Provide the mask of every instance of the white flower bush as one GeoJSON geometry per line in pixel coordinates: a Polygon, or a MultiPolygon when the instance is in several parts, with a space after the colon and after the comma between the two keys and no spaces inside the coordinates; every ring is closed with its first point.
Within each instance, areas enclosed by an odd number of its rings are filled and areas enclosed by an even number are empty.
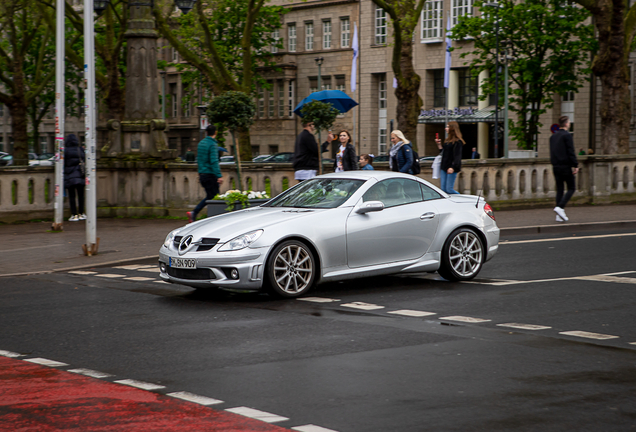
{"type": "Polygon", "coordinates": [[[241,191],[237,189],[229,190],[223,194],[219,194],[214,197],[215,200],[224,200],[228,206],[227,209],[229,211],[233,209],[235,203],[241,203],[241,207],[243,208],[247,207],[248,201],[252,199],[268,199],[271,197],[264,191],[241,191]]]}

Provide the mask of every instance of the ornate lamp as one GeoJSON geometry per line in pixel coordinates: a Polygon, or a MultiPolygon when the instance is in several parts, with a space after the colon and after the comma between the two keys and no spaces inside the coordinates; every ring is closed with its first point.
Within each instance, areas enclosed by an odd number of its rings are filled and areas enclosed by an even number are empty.
{"type": "Polygon", "coordinates": [[[187,14],[194,6],[196,2],[196,0],[175,0],[175,3],[180,10],[181,10],[183,14],[187,14]]]}
{"type": "Polygon", "coordinates": [[[93,4],[94,8],[94,10],[97,14],[99,16],[103,13],[108,6],[110,0],[94,0],[93,4]]]}

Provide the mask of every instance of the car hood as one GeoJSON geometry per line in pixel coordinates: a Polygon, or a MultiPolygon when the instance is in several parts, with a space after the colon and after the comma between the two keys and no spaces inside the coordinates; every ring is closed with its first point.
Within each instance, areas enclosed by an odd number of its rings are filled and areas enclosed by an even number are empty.
{"type": "Polygon", "coordinates": [[[294,208],[272,207],[256,207],[243,210],[227,213],[198,221],[187,225],[179,230],[177,235],[182,236],[189,235],[193,235],[195,241],[202,237],[215,238],[220,238],[219,243],[223,243],[243,234],[260,229],[265,229],[273,225],[284,224],[292,220],[309,216],[314,215],[319,212],[327,211],[329,209],[310,209],[294,208]]]}

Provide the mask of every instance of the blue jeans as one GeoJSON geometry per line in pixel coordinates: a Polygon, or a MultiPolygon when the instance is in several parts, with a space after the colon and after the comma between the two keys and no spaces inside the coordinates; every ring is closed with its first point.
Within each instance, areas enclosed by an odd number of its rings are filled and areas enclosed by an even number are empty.
{"type": "Polygon", "coordinates": [[[192,217],[195,221],[198,214],[206,205],[206,200],[211,200],[219,193],[219,189],[218,178],[212,174],[208,174],[202,173],[198,175],[201,184],[204,188],[206,192],[206,196],[196,207],[193,211],[192,217]]]}
{"type": "Polygon", "coordinates": [[[441,170],[440,174],[441,184],[441,189],[448,194],[458,194],[460,193],[454,190],[454,184],[457,176],[456,172],[449,174],[445,171],[441,170]]]}

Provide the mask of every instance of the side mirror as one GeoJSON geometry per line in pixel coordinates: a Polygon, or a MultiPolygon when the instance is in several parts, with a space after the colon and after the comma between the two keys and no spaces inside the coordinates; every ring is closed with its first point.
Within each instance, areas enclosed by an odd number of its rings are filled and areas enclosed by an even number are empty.
{"type": "Polygon", "coordinates": [[[384,208],[384,204],[380,201],[367,201],[369,202],[364,202],[361,206],[357,208],[355,212],[359,214],[365,214],[369,212],[375,212],[382,211],[384,208]]]}

